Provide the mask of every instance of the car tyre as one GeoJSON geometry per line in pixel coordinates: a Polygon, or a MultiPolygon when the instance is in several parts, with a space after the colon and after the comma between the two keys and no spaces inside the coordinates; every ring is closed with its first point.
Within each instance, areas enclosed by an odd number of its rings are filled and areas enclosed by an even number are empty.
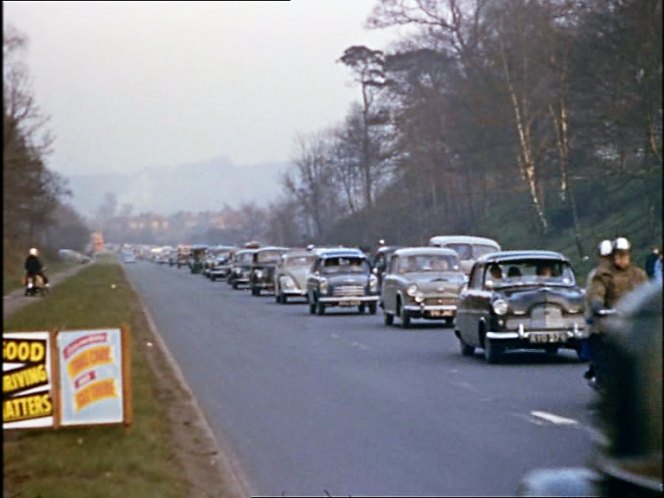
{"type": "Polygon", "coordinates": [[[489,338],[485,338],[484,345],[484,354],[486,362],[490,364],[494,364],[499,363],[503,352],[503,348],[489,338]]]}
{"type": "Polygon", "coordinates": [[[309,303],[309,310],[310,314],[315,314],[316,312],[316,304],[315,299],[312,298],[309,303]]]}
{"type": "Polygon", "coordinates": [[[232,285],[232,289],[237,290],[238,288],[238,283],[234,281],[233,281],[231,285],[232,285]]]}
{"type": "Polygon", "coordinates": [[[384,312],[384,324],[388,326],[389,326],[393,325],[394,321],[394,315],[385,311],[384,312]]]}
{"type": "Polygon", "coordinates": [[[462,355],[470,357],[474,356],[475,351],[475,347],[473,346],[467,345],[460,337],[459,339],[460,347],[462,355]]]}
{"type": "Polygon", "coordinates": [[[285,305],[288,301],[288,296],[284,294],[281,294],[281,303],[285,305]]]}
{"type": "Polygon", "coordinates": [[[371,315],[376,315],[377,311],[377,305],[376,303],[372,303],[368,305],[369,313],[371,315]]]}
{"type": "Polygon", "coordinates": [[[366,307],[365,304],[361,304],[358,306],[358,310],[360,314],[364,314],[365,312],[366,307]]]}
{"type": "Polygon", "coordinates": [[[316,307],[316,311],[318,315],[322,315],[321,316],[325,314],[325,304],[319,301],[317,301],[316,307]]]}
{"type": "Polygon", "coordinates": [[[408,314],[407,310],[404,309],[403,306],[399,306],[399,312],[400,322],[401,328],[406,329],[410,327],[411,323],[411,318],[408,314]]]}

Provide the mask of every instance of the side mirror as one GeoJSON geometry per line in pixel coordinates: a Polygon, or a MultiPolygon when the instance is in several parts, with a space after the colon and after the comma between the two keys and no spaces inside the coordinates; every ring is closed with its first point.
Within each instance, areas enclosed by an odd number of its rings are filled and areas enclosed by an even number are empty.
{"type": "Polygon", "coordinates": [[[493,290],[494,288],[494,282],[491,280],[487,280],[485,283],[485,288],[488,290],[493,290]]]}

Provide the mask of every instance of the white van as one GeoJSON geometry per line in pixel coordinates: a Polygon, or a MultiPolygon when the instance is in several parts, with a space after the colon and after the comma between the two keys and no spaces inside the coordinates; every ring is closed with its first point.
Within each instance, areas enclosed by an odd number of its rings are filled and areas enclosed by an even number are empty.
{"type": "Polygon", "coordinates": [[[429,241],[429,246],[453,249],[457,252],[460,262],[462,270],[468,275],[475,261],[481,256],[485,254],[501,251],[501,247],[495,240],[482,237],[457,235],[453,236],[441,235],[432,237],[429,241]]]}

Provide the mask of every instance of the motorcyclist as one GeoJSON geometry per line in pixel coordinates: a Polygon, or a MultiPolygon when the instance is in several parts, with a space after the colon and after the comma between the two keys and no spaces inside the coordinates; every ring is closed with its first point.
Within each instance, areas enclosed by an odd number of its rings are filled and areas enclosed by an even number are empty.
{"type": "MultiPolygon", "coordinates": [[[[36,278],[38,275],[43,280],[44,286],[48,287],[49,285],[48,280],[43,271],[44,268],[39,258],[39,251],[35,248],[31,248],[27,257],[24,264],[24,268],[26,272],[26,281],[30,278],[36,278]]],[[[28,295],[27,288],[25,294],[28,295]]]]}
{"type": "Polygon", "coordinates": [[[590,276],[590,280],[587,286],[586,301],[586,308],[592,315],[589,341],[590,357],[590,365],[584,376],[593,385],[597,385],[597,368],[601,361],[603,346],[603,322],[601,318],[603,313],[610,312],[621,298],[643,283],[647,281],[647,276],[643,270],[631,264],[631,245],[625,237],[619,237],[612,242],[611,260],[609,264],[600,264],[590,276]]]}

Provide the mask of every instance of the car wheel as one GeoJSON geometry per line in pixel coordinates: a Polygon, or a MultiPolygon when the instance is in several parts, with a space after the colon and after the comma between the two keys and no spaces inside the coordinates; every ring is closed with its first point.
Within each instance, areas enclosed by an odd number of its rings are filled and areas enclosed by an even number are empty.
{"type": "Polygon", "coordinates": [[[316,310],[316,305],[315,300],[312,299],[309,303],[309,308],[310,314],[315,314],[316,310]]]}
{"type": "Polygon", "coordinates": [[[484,354],[486,362],[490,364],[495,364],[499,362],[503,352],[503,348],[489,338],[485,338],[484,345],[484,354]]]}
{"type": "Polygon", "coordinates": [[[288,300],[288,296],[284,294],[281,294],[281,303],[283,304],[287,304],[288,300]]]}
{"type": "Polygon", "coordinates": [[[260,296],[261,292],[261,289],[257,287],[253,287],[252,285],[252,295],[255,296],[260,296]]]}
{"type": "Polygon", "coordinates": [[[325,304],[319,301],[317,302],[316,311],[318,315],[324,315],[325,313],[325,304]]]}
{"type": "Polygon", "coordinates": [[[394,321],[394,315],[385,311],[384,312],[384,324],[388,326],[389,326],[393,325],[394,321]]]}
{"type": "Polygon", "coordinates": [[[238,288],[238,283],[234,281],[232,284],[232,289],[237,290],[238,288]]]}
{"type": "Polygon", "coordinates": [[[358,306],[358,310],[360,314],[364,314],[366,309],[365,304],[361,304],[358,306]]]}
{"type": "Polygon", "coordinates": [[[401,306],[399,306],[399,313],[401,328],[406,329],[410,327],[411,323],[411,318],[408,314],[407,310],[406,310],[401,306]]]}
{"type": "Polygon", "coordinates": [[[463,340],[459,338],[461,353],[464,356],[474,356],[475,348],[474,346],[467,345],[463,340]]]}
{"type": "Polygon", "coordinates": [[[275,302],[281,304],[282,302],[281,298],[281,294],[277,292],[275,292],[275,302]]]}
{"type": "Polygon", "coordinates": [[[375,315],[377,312],[377,305],[374,303],[368,305],[369,311],[369,312],[371,315],[375,315]]]}

